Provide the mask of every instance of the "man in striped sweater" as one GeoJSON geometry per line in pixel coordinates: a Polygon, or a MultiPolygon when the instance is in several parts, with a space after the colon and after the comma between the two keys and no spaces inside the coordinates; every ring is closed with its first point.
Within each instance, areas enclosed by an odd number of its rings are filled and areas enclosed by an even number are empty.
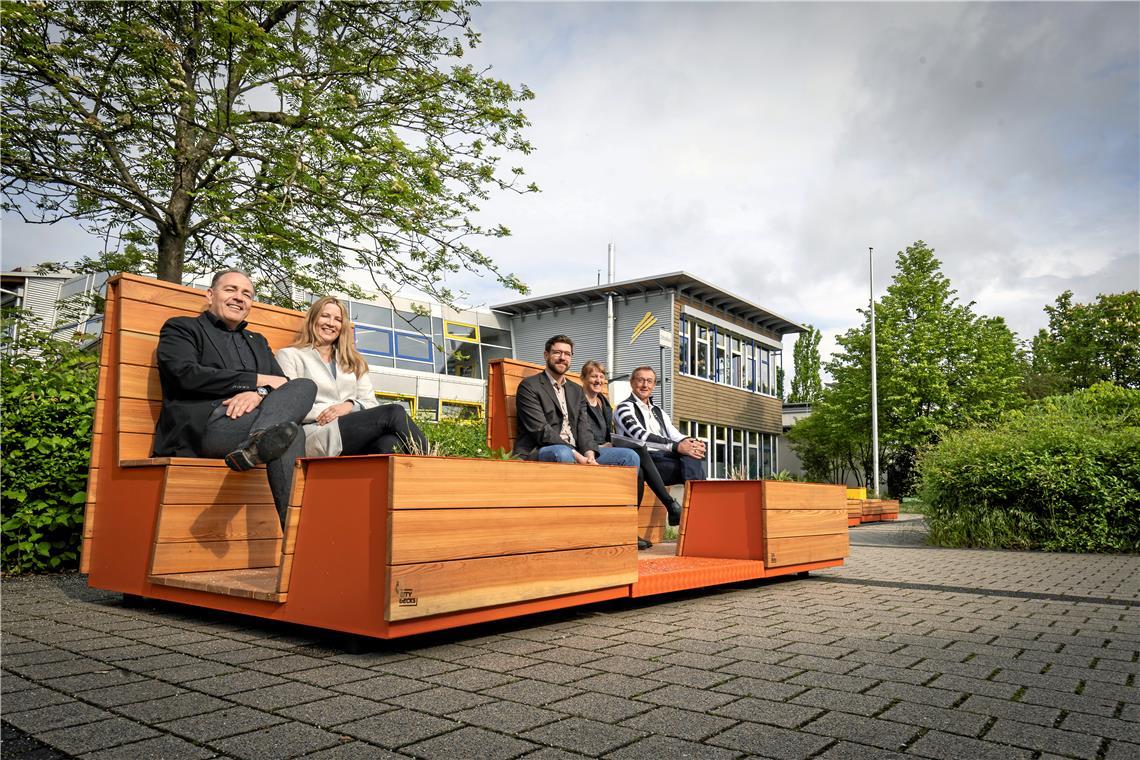
{"type": "Polygon", "coordinates": [[[634,370],[631,376],[632,395],[617,406],[613,412],[618,435],[646,447],[653,459],[665,484],[672,485],[691,480],[703,480],[708,477],[705,460],[706,450],[704,442],[684,435],[672,425],[670,419],[661,408],[653,404],[652,395],[656,385],[656,373],[652,367],[642,366],[634,370]]]}

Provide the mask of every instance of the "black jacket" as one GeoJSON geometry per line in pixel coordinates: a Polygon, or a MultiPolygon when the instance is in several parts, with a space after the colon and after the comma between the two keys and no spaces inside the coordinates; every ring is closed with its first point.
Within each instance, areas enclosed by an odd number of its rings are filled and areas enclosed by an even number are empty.
{"type": "Polygon", "coordinates": [[[240,326],[239,331],[251,351],[256,363],[256,372],[236,367],[223,341],[230,340],[228,332],[206,313],[195,317],[172,317],[161,328],[157,352],[157,360],[162,389],[163,405],[156,429],[154,443],[154,456],[199,456],[207,421],[212,411],[224,400],[244,391],[256,390],[256,374],[284,376],[265,338],[240,326]]]}
{"type": "MultiPolygon", "coordinates": [[[[522,380],[516,392],[516,412],[517,428],[514,453],[524,459],[533,460],[537,458],[537,450],[544,446],[565,444],[560,435],[563,416],[548,375],[544,371],[522,380]]],[[[580,387],[567,379],[563,385],[570,427],[574,433],[577,451],[584,452],[594,448],[589,422],[580,414],[584,396],[580,387]]]]}

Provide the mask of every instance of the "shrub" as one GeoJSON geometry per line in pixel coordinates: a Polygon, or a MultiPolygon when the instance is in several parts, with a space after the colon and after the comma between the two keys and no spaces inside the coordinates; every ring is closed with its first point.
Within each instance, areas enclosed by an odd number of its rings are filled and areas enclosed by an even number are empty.
{"type": "Polygon", "coordinates": [[[994,426],[951,433],[921,457],[922,489],[931,541],[937,545],[1086,552],[1140,552],[1140,391],[1103,383],[1067,396],[1050,397],[1024,410],[1008,413],[994,426]]]}
{"type": "Polygon", "coordinates": [[[98,360],[94,353],[81,349],[76,341],[57,340],[22,316],[7,316],[3,322],[6,336],[18,325],[17,337],[6,342],[0,363],[3,376],[2,397],[3,482],[0,492],[0,526],[3,535],[2,566],[5,572],[34,572],[69,569],[77,566],[88,471],[98,360]]]}
{"type": "Polygon", "coordinates": [[[422,419],[416,421],[423,431],[429,442],[432,453],[444,456],[487,458],[492,455],[486,444],[486,423],[480,420],[445,419],[437,421],[422,419]]]}

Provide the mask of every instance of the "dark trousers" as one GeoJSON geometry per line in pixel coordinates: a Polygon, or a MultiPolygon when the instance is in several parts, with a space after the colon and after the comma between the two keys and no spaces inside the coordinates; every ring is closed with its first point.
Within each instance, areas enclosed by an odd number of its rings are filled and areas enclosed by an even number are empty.
{"type": "MultiPolygon", "coordinates": [[[[226,408],[219,403],[207,422],[203,443],[202,456],[220,458],[242,445],[251,434],[280,423],[289,422],[300,423],[312,408],[318,389],[312,380],[302,378],[289,381],[266,396],[255,410],[235,419],[226,416],[226,408]]],[[[283,524],[290,497],[296,459],[304,455],[305,434],[302,430],[281,457],[266,463],[267,477],[277,510],[283,524]]]]}
{"type": "Polygon", "coordinates": [[[667,485],[676,485],[692,480],[703,480],[707,479],[706,463],[703,459],[699,460],[694,458],[665,451],[654,451],[650,453],[663,482],[667,485]]]}
{"type": "Polygon", "coordinates": [[[638,501],[639,505],[643,497],[644,488],[647,484],[651,491],[663,505],[668,505],[672,498],[652,456],[644,446],[624,445],[615,443],[617,447],[633,449],[639,455],[639,464],[637,490],[638,501]]]}
{"type": "Polygon", "coordinates": [[[341,416],[337,420],[342,441],[342,455],[369,454],[390,454],[400,449],[409,453],[427,453],[429,444],[424,434],[407,413],[404,407],[398,404],[387,404],[341,416]]]}

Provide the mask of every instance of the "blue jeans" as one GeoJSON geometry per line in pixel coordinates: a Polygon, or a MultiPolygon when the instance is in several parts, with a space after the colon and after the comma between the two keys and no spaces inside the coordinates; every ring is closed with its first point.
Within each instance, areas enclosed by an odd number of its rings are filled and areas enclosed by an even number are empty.
{"type": "MultiPolygon", "coordinates": [[[[597,458],[598,463],[602,465],[639,467],[639,457],[636,451],[628,449],[606,447],[600,449],[597,458]]],[[[563,445],[542,446],[538,451],[538,461],[547,462],[574,463],[573,449],[568,445],[563,445]]]]}

